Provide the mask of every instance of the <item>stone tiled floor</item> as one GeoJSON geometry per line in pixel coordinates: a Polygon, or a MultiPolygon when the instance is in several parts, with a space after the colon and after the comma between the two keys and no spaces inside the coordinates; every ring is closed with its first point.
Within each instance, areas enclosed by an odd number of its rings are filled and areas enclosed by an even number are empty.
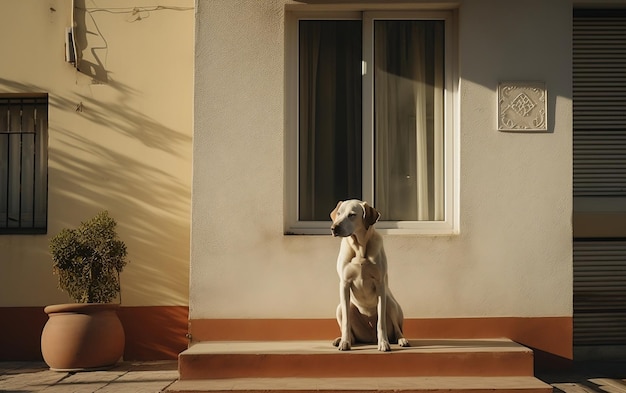
{"type": "MultiPolygon", "coordinates": [[[[159,392],[166,391],[178,378],[177,361],[162,361],[160,362],[123,362],[109,370],[78,373],[56,372],[50,371],[43,362],[0,362],[0,392],[25,393],[30,392],[61,393],[130,393],[159,392]]],[[[553,386],[555,393],[626,393],[626,361],[620,362],[592,362],[576,364],[572,369],[559,372],[538,372],[537,377],[553,386]]]]}
{"type": "Polygon", "coordinates": [[[538,378],[552,385],[555,393],[563,392],[568,393],[626,393],[626,360],[622,361],[610,361],[612,362],[593,361],[577,363],[570,369],[562,371],[542,372],[537,373],[538,378]]]}
{"type": "Polygon", "coordinates": [[[178,379],[177,361],[162,361],[160,362],[123,362],[111,369],[104,371],[96,371],[73,373],[50,371],[43,362],[0,362],[0,392],[23,393],[29,392],[62,393],[149,393],[163,391],[178,379]]]}

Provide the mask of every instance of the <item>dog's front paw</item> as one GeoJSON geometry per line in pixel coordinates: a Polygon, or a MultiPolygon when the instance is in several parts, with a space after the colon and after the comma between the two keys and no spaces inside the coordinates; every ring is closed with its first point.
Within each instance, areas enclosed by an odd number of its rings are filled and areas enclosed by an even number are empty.
{"type": "Polygon", "coordinates": [[[405,338],[401,338],[397,340],[400,347],[409,347],[410,345],[409,341],[405,338]]]}
{"type": "Polygon", "coordinates": [[[386,352],[391,351],[391,347],[388,341],[386,340],[379,340],[378,345],[378,350],[382,352],[386,352]]]}
{"type": "Polygon", "coordinates": [[[346,340],[343,340],[339,339],[339,341],[338,345],[336,345],[340,351],[348,351],[351,349],[351,345],[350,341],[346,340]]]}

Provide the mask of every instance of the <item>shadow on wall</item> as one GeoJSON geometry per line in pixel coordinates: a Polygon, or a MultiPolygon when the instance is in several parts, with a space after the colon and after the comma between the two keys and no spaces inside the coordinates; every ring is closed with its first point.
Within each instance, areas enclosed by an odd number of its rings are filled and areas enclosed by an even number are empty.
{"type": "Polygon", "coordinates": [[[77,58],[76,68],[82,73],[92,78],[94,83],[110,83],[109,72],[106,67],[106,60],[109,49],[109,44],[107,36],[95,17],[96,13],[118,14],[128,23],[138,22],[151,17],[152,13],[159,11],[193,11],[195,7],[154,5],[148,6],[130,6],[119,8],[96,7],[93,3],[89,7],[84,0],[74,0],[74,39],[77,58]]]}
{"type": "Polygon", "coordinates": [[[183,306],[177,307],[161,307],[157,310],[153,307],[123,307],[119,309],[118,314],[123,324],[126,336],[124,360],[176,359],[179,353],[186,349],[188,342],[186,338],[187,330],[187,323],[173,325],[172,321],[188,321],[188,308],[183,306]],[[146,326],[151,326],[147,330],[146,326]]]}
{"type": "Polygon", "coordinates": [[[74,33],[74,37],[77,53],[77,61],[76,68],[82,73],[92,78],[92,80],[102,83],[108,83],[108,73],[102,59],[108,49],[108,43],[105,37],[100,30],[96,21],[91,14],[87,12],[85,0],[75,0],[74,21],[75,26],[74,33]],[[89,34],[91,39],[87,39],[89,34]],[[91,46],[88,42],[91,41],[91,46]]]}
{"type": "MultiPolygon", "coordinates": [[[[49,132],[51,142],[49,153],[49,205],[70,206],[61,218],[51,210],[49,216],[49,234],[53,235],[63,227],[76,225],[103,209],[108,209],[117,222],[120,236],[128,245],[130,263],[122,274],[123,300],[162,299],[168,304],[188,304],[190,186],[179,179],[189,177],[190,169],[181,164],[180,160],[191,154],[191,138],[190,134],[167,127],[126,105],[124,99],[114,102],[107,102],[106,107],[93,98],[77,94],[65,96],[51,94],[49,106],[65,117],[76,116],[76,121],[66,121],[60,126],[51,109],[49,132]],[[169,170],[168,162],[182,169],[169,170]]],[[[20,92],[43,92],[39,87],[0,79],[0,90],[20,92]]],[[[110,81],[108,85],[125,97],[131,97],[135,92],[122,84],[110,81]]]]}

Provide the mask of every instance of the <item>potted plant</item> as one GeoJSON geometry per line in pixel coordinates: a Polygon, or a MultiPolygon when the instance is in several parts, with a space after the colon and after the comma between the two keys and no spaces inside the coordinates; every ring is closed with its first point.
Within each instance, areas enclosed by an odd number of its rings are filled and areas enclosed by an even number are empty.
{"type": "Polygon", "coordinates": [[[59,288],[67,292],[77,303],[52,305],[44,308],[49,318],[43,330],[41,340],[42,356],[51,369],[62,371],[75,371],[107,368],[116,364],[123,354],[125,337],[123,328],[117,314],[118,303],[111,303],[120,293],[119,274],[127,263],[127,250],[124,242],[119,239],[116,230],[116,221],[110,217],[107,211],[103,211],[74,229],[64,229],[50,240],[50,250],[53,262],[53,273],[58,276],[59,288]]]}

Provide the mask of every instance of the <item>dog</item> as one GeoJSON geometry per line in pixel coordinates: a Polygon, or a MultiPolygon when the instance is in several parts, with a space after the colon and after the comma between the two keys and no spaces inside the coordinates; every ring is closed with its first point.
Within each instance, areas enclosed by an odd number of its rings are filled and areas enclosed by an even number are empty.
{"type": "Polygon", "coordinates": [[[337,319],[342,335],[334,340],[332,344],[342,351],[350,350],[354,343],[363,343],[378,344],[378,351],[391,351],[390,342],[397,343],[402,347],[408,347],[410,342],[402,335],[403,311],[388,287],[387,263],[382,237],[372,226],[380,219],[380,213],[366,202],[354,199],[340,202],[330,214],[332,220],[331,231],[333,237],[342,237],[337,263],[337,270],[340,280],[340,303],[337,309],[337,319]]]}

